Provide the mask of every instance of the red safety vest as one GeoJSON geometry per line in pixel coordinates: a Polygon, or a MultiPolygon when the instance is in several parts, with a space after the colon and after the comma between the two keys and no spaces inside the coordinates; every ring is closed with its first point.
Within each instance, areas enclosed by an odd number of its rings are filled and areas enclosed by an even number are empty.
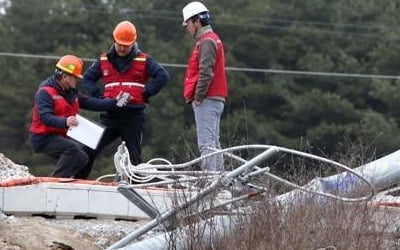
{"type": "Polygon", "coordinates": [[[143,95],[144,88],[148,78],[146,66],[146,62],[147,54],[141,53],[136,57],[134,58],[131,67],[126,71],[122,73],[118,72],[114,67],[108,60],[106,54],[102,54],[100,57],[100,63],[104,85],[105,88],[104,93],[104,97],[109,98],[115,98],[121,91],[128,92],[132,98],[129,102],[131,104],[144,104],[145,102],[143,95]]]}
{"type": "MultiPolygon", "coordinates": [[[[78,97],[76,97],[74,102],[72,105],[64,98],[60,95],[57,89],[49,86],[45,86],[40,89],[44,89],[51,97],[53,100],[54,114],[55,116],[64,117],[74,116],[78,113],[79,109],[79,104],[78,97]]],[[[30,128],[30,132],[38,134],[48,135],[49,134],[56,134],[60,135],[65,136],[69,128],[60,128],[52,127],[48,126],[41,122],[38,111],[36,102],[34,105],[32,122],[30,128]]]]}
{"type": "Polygon", "coordinates": [[[208,32],[201,36],[199,40],[196,44],[188,61],[188,66],[185,74],[183,95],[186,100],[190,100],[194,98],[196,86],[199,78],[199,46],[200,42],[206,39],[213,39],[217,44],[217,55],[215,64],[214,69],[214,76],[212,79],[206,96],[218,96],[227,97],[228,93],[227,85],[227,81],[225,71],[225,63],[224,50],[223,45],[217,34],[213,32],[208,32]]]}

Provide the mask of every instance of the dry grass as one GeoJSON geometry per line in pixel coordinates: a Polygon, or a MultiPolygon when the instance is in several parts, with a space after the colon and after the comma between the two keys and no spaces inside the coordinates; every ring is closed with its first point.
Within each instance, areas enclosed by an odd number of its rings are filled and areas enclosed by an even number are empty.
{"type": "MultiPolygon", "coordinates": [[[[181,226],[186,226],[170,233],[168,249],[185,249],[202,250],[211,249],[226,250],[231,249],[256,250],[260,249],[287,250],[302,250],[343,249],[347,250],[382,249],[400,249],[400,221],[400,210],[374,207],[368,202],[351,203],[309,194],[299,193],[299,197],[292,197],[293,200],[286,200],[282,203],[276,200],[276,195],[289,191],[278,184],[268,182],[270,193],[262,195],[262,199],[250,200],[245,210],[236,210],[234,215],[224,216],[224,224],[221,230],[221,217],[212,217],[205,223],[197,223],[205,219],[204,215],[192,216],[188,218],[187,216],[204,209],[204,204],[198,203],[182,212],[174,222],[181,226]]],[[[293,164],[287,176],[301,184],[307,183],[311,179],[317,176],[323,177],[323,173],[327,175],[326,166],[318,166],[315,171],[310,171],[310,161],[304,161],[300,163],[296,160],[292,160],[293,164]]],[[[349,162],[361,162],[361,159],[345,158],[349,162]]],[[[338,170],[334,171],[327,174],[336,174],[338,170]]],[[[212,195],[208,202],[215,200],[212,195]]]]}
{"type": "Polygon", "coordinates": [[[366,203],[347,203],[329,200],[322,201],[317,197],[311,198],[302,203],[289,203],[283,205],[266,196],[263,200],[259,200],[246,209],[246,214],[238,213],[227,218],[232,224],[225,223],[223,231],[218,225],[220,216],[208,221],[207,226],[197,222],[205,218],[191,217],[190,221],[185,220],[185,224],[191,226],[176,231],[170,235],[169,249],[176,249],[178,245],[184,243],[184,249],[217,249],[221,250],[236,249],[264,249],[285,250],[292,249],[296,250],[309,249],[344,249],[348,250],[365,249],[400,249],[398,245],[399,228],[391,212],[372,207],[366,203]],[[208,231],[210,236],[204,240],[204,236],[208,231]]]}

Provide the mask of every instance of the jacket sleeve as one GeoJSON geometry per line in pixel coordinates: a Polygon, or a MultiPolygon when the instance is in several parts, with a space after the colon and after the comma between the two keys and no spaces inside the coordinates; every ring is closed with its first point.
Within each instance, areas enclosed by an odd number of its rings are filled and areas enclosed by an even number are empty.
{"type": "Polygon", "coordinates": [[[149,56],[146,61],[147,65],[147,72],[151,79],[146,83],[144,92],[143,94],[145,99],[147,100],[152,96],[156,95],[168,82],[170,78],[170,76],[167,70],[152,58],[149,56]]]}
{"type": "Polygon", "coordinates": [[[48,126],[53,127],[62,128],[66,128],[66,117],[62,117],[54,115],[54,105],[53,100],[49,94],[43,89],[40,89],[35,95],[35,99],[37,106],[39,118],[42,123],[48,126]]]}
{"type": "Polygon", "coordinates": [[[199,56],[199,77],[198,82],[196,86],[195,96],[195,100],[201,101],[205,98],[208,91],[209,86],[214,76],[214,68],[216,60],[217,54],[217,44],[211,39],[206,39],[200,43],[199,48],[200,51],[199,56]]]}
{"type": "Polygon", "coordinates": [[[118,108],[116,105],[117,101],[116,99],[110,98],[102,99],[85,95],[79,95],[78,97],[80,108],[95,111],[108,111],[113,110],[118,108]]]}
{"type": "Polygon", "coordinates": [[[98,97],[98,98],[102,96],[101,90],[98,84],[97,85],[98,80],[102,77],[102,71],[101,73],[100,62],[98,58],[85,72],[83,78],[82,84],[85,90],[88,95],[94,97],[98,97]]]}

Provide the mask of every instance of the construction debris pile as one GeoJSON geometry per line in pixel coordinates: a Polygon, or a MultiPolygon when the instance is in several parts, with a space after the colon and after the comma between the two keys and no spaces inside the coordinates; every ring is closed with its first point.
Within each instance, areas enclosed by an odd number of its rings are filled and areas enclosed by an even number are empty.
{"type": "Polygon", "coordinates": [[[33,176],[29,172],[29,171],[28,167],[14,163],[14,162],[4,156],[4,154],[0,153],[0,181],[6,180],[12,178],[16,178],[33,176]]]}

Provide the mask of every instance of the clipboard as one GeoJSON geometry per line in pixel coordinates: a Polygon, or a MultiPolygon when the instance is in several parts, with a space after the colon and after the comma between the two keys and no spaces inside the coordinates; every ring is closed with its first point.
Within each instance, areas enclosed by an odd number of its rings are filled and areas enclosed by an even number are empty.
{"type": "Polygon", "coordinates": [[[91,148],[95,150],[104,132],[105,128],[99,124],[96,123],[78,114],[77,113],[76,117],[78,121],[78,126],[73,126],[69,128],[67,132],[67,136],[91,148]]]}

